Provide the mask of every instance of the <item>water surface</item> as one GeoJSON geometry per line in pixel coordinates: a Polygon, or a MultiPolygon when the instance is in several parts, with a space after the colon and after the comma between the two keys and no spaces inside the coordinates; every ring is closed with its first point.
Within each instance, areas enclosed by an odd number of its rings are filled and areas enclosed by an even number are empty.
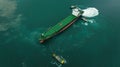
{"type": "Polygon", "coordinates": [[[63,0],[65,1],[59,0],[29,0],[0,0],[0,51],[1,55],[0,56],[0,67],[56,67],[56,65],[50,63],[54,60],[51,56],[52,52],[58,53],[56,54],[61,55],[67,60],[67,64],[63,65],[63,67],[120,67],[120,45],[120,41],[119,43],[120,37],[119,33],[120,35],[119,24],[120,26],[119,19],[119,15],[120,9],[119,0],[67,0],[63,0]],[[94,23],[87,26],[83,25],[82,22],[84,21],[79,20],[72,25],[69,29],[47,41],[44,45],[39,43],[38,40],[40,36],[40,34],[60,21],[66,17],[71,14],[71,10],[68,8],[73,4],[78,5],[82,8],[92,7],[96,7],[100,12],[99,16],[89,19],[94,21],[94,23]]]}

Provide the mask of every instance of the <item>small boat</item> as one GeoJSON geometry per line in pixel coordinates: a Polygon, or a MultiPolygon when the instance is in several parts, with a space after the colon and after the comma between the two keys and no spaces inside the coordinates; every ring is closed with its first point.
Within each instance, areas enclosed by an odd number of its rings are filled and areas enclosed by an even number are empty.
{"type": "Polygon", "coordinates": [[[62,56],[56,55],[54,52],[52,55],[54,59],[55,59],[61,64],[65,64],[66,62],[66,61],[62,56]]]}

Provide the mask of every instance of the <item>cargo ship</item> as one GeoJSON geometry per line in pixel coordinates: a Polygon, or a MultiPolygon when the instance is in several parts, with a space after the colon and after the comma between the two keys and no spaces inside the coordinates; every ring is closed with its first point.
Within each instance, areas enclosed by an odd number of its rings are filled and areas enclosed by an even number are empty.
{"type": "Polygon", "coordinates": [[[40,43],[42,43],[48,39],[54,36],[63,31],[69,27],[71,25],[77,20],[78,20],[78,18],[82,16],[83,12],[79,7],[75,6],[71,6],[72,12],[72,14],[67,17],[60,22],[56,24],[56,25],[52,27],[47,31],[41,34],[40,39],[39,38],[40,43]]]}

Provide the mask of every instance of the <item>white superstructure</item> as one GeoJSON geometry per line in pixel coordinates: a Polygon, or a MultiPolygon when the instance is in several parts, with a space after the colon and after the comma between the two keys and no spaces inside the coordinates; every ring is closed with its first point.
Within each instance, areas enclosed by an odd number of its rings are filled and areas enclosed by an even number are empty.
{"type": "Polygon", "coordinates": [[[72,11],[72,15],[75,15],[73,16],[79,17],[81,14],[82,16],[81,9],[77,7],[75,8],[73,8],[72,11]]]}

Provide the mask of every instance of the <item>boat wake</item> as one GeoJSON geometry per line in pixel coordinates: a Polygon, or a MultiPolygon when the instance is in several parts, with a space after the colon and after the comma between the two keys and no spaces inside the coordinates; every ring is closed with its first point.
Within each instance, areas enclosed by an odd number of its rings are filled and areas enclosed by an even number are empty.
{"type": "Polygon", "coordinates": [[[83,22],[82,24],[86,26],[90,25],[88,24],[96,23],[95,19],[88,19],[87,22],[83,22]]]}
{"type": "Polygon", "coordinates": [[[58,67],[62,67],[62,64],[58,64],[57,62],[53,62],[52,60],[51,64],[53,64],[57,66],[58,67]]]}

